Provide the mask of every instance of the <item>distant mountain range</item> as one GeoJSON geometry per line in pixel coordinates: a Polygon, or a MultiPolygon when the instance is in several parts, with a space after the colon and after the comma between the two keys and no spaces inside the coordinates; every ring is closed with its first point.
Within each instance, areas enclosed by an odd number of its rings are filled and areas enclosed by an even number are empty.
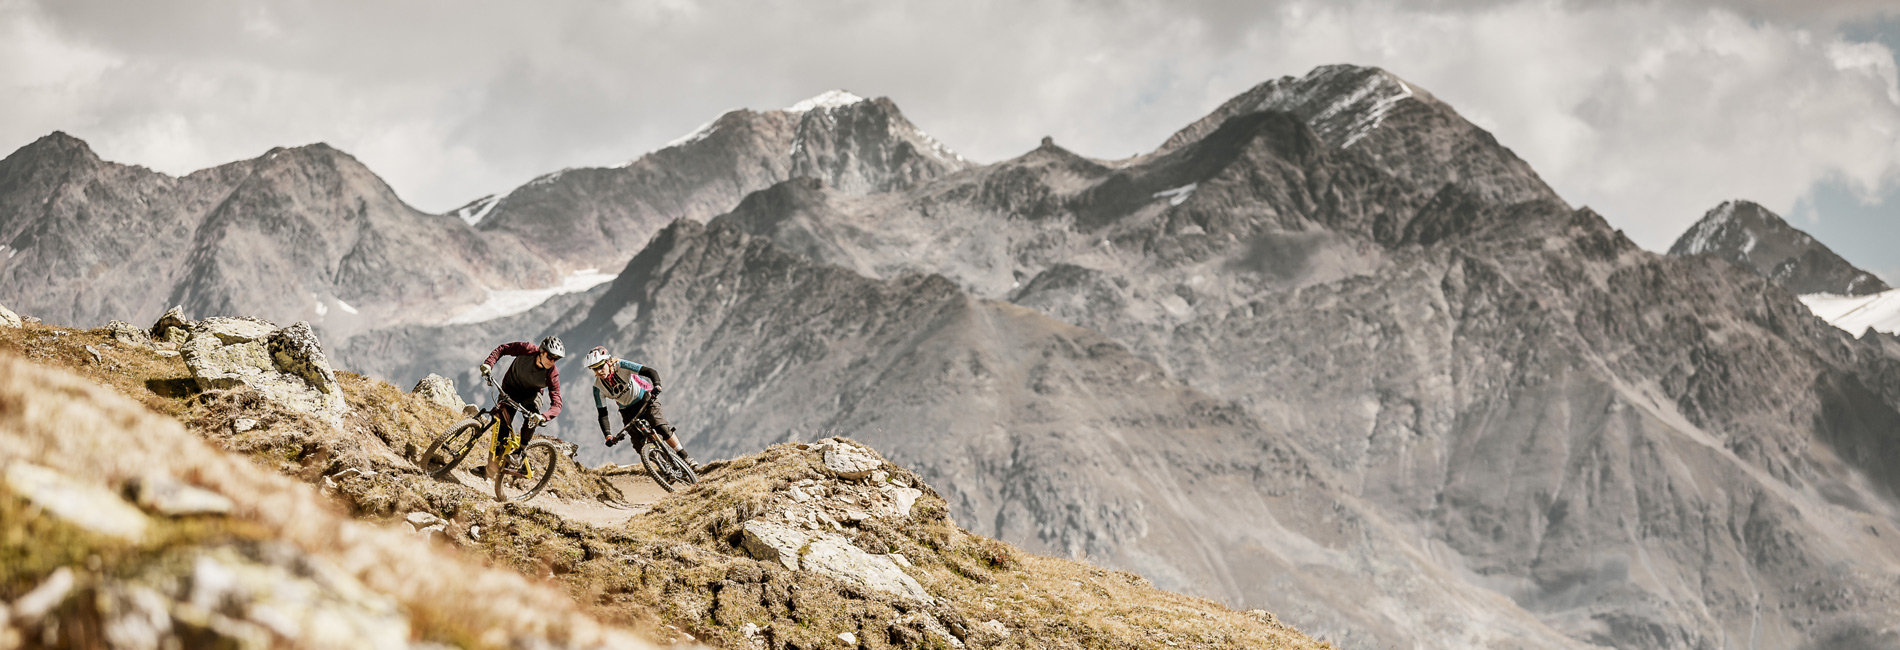
{"type": "MultiPolygon", "coordinates": [[[[563,171],[443,216],[415,215],[474,246],[515,245],[513,275],[466,261],[464,305],[482,300],[481,288],[547,286],[571,271],[596,267],[615,279],[491,321],[444,326],[440,312],[330,341],[337,366],[401,382],[443,372],[477,400],[471,368],[496,343],[559,333],[573,350],[601,343],[663,372],[668,410],[701,458],[837,434],[866,440],[943,491],[961,525],[1020,545],[1136,570],[1163,586],[1275,611],[1303,630],[1348,648],[1875,648],[1900,646],[1900,476],[1883,461],[1900,456],[1900,340],[1848,334],[1815,317],[1797,296],[1823,290],[1868,296],[1885,288],[1751,203],[1724,204],[1665,256],[1641,250],[1590,209],[1568,206],[1515,154],[1425,90],[1377,68],[1330,66],[1249,89],[1145,155],[1114,161],[1087,158],[1051,142],[1010,160],[975,166],[923,134],[886,101],[830,93],[785,111],[735,111],[624,168],[563,171]]],[[[170,195],[181,206],[228,204],[250,167],[209,174],[188,194],[160,187],[183,181],[108,164],[77,186],[17,153],[0,164],[0,241],[58,272],[68,294],[20,290],[18,267],[0,265],[0,303],[44,318],[72,302],[76,319],[147,309],[146,303],[55,300],[54,295],[136,295],[122,266],[99,266],[105,244],[35,244],[92,213],[44,197],[170,195]]],[[[188,242],[214,260],[242,236],[264,240],[351,203],[288,181],[223,213],[223,231],[118,208],[114,218],[188,242]]],[[[257,295],[291,295],[346,275],[284,252],[278,266],[190,265],[151,253],[170,290],[206,310],[264,298],[210,298],[248,276],[257,295]]],[[[581,367],[568,363],[567,415],[556,426],[589,460],[631,458],[599,445],[581,367]]],[[[381,217],[342,222],[379,231],[352,242],[411,242],[381,217]]],[[[367,292],[336,296],[398,312],[423,299],[367,292]]],[[[366,198],[360,214],[397,214],[366,198]]]]}

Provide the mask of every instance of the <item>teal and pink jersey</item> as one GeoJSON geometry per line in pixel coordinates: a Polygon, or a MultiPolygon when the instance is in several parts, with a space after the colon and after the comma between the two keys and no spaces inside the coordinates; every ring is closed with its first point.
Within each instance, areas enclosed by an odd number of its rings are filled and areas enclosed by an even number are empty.
{"type": "Polygon", "coordinates": [[[640,364],[624,360],[616,360],[614,370],[605,380],[594,374],[593,396],[597,409],[606,409],[606,404],[602,395],[622,408],[635,404],[645,398],[653,384],[645,377],[637,373],[644,367],[640,364]]]}

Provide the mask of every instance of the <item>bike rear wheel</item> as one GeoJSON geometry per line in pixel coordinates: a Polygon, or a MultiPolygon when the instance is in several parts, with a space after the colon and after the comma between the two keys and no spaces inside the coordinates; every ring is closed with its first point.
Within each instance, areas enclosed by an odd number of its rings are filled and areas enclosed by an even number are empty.
{"type": "Polygon", "coordinates": [[[467,419],[456,423],[434,441],[418,460],[419,467],[426,474],[433,478],[439,478],[447,474],[462,462],[475,447],[483,428],[483,423],[478,419],[467,419]]]}
{"type": "Polygon", "coordinates": [[[522,448],[524,476],[517,476],[504,471],[497,471],[495,478],[495,498],[501,502],[515,502],[528,500],[539,494],[550,482],[555,470],[558,453],[555,445],[545,440],[533,440],[522,448]]]}
{"type": "Polygon", "coordinates": [[[643,465],[655,482],[667,492],[674,492],[676,486],[697,483],[697,476],[693,469],[686,463],[665,442],[654,440],[645,445],[640,454],[643,465]]]}

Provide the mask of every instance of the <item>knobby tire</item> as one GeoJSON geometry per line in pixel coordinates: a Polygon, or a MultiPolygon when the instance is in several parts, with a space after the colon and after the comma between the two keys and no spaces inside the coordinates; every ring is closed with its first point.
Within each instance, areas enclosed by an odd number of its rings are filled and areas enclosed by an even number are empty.
{"type": "Polygon", "coordinates": [[[517,477],[498,470],[494,479],[495,498],[500,502],[524,502],[533,498],[546,488],[554,474],[559,455],[557,448],[550,442],[545,440],[535,440],[526,444],[522,449],[524,467],[533,469],[531,477],[517,477]],[[525,491],[520,490],[521,485],[529,485],[525,491]],[[511,496],[510,492],[520,492],[511,496]]]}
{"type": "Polygon", "coordinates": [[[474,448],[480,437],[483,427],[482,422],[477,419],[468,419],[458,422],[442,435],[436,438],[420,458],[421,469],[432,478],[439,478],[446,475],[463,461],[474,448]],[[449,458],[441,466],[434,466],[438,451],[445,452],[449,458]]]}

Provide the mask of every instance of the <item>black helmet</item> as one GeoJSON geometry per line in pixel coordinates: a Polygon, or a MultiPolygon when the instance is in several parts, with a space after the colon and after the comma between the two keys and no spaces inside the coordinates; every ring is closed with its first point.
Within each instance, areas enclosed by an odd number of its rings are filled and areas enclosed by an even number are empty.
{"type": "Polygon", "coordinates": [[[565,355],[565,350],[561,341],[557,337],[549,336],[541,340],[539,347],[544,352],[554,359],[562,359],[565,355]]]}

